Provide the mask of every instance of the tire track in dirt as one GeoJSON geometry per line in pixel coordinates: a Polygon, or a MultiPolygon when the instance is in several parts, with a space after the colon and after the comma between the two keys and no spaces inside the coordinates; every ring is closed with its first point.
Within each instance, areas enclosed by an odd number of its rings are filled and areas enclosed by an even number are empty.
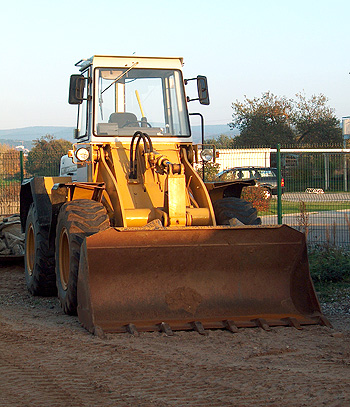
{"type": "MultiPolygon", "coordinates": [[[[65,365],[70,366],[69,384],[64,382],[68,380],[64,377],[62,384],[60,368],[55,361],[47,360],[47,351],[41,351],[41,361],[33,362],[33,355],[38,355],[39,351],[45,348],[50,339],[43,337],[39,343],[35,344],[35,338],[21,334],[12,333],[11,336],[0,334],[1,345],[0,352],[4,346],[9,349],[16,347],[16,353],[21,359],[21,366],[14,366],[18,369],[22,368],[25,377],[30,377],[36,382],[39,389],[46,388],[55,400],[75,397],[75,406],[94,400],[96,391],[113,393],[109,390],[118,384],[119,391],[117,395],[111,394],[110,400],[119,399],[121,395],[133,394],[132,399],[142,402],[148,402],[166,400],[166,404],[173,401],[176,405],[185,398],[189,401],[193,400],[193,392],[196,385],[190,389],[191,394],[171,397],[173,382],[172,378],[176,379],[177,385],[185,389],[189,382],[201,383],[200,371],[193,373],[183,372],[183,364],[169,366],[169,371],[161,371],[157,366],[160,362],[159,358],[125,347],[119,347],[117,353],[115,345],[99,344],[98,349],[95,344],[84,343],[83,349],[89,356],[89,362],[97,353],[99,358],[99,364],[94,366],[93,372],[85,365],[87,361],[83,357],[79,357],[77,363],[65,359],[65,355],[56,354],[60,361],[59,365],[65,365]],[[78,398],[75,393],[80,386],[82,378],[80,373],[72,371],[72,362],[84,371],[84,389],[92,388],[94,395],[88,394],[85,389],[83,400],[78,398]],[[109,368],[112,354],[114,364],[116,364],[108,378],[102,379],[105,371],[109,368]],[[55,382],[52,389],[46,384],[51,381],[55,382]],[[65,391],[54,392],[57,387],[65,391]],[[118,383],[113,382],[117,375],[118,383]],[[28,358],[25,353],[32,355],[28,358]],[[41,379],[44,374],[45,380],[41,379]]],[[[196,389],[205,396],[210,391],[213,395],[213,390],[227,396],[232,394],[232,388],[226,388],[218,383],[211,384],[205,383],[196,389]],[[210,388],[214,385],[215,389],[210,388]]],[[[74,356],[77,352],[81,352],[82,346],[75,341],[70,343],[70,354],[74,356]]],[[[11,362],[12,354],[8,353],[7,363],[11,362]]],[[[52,403],[46,393],[42,396],[52,403]]],[[[102,401],[100,395],[96,401],[102,401]]],[[[50,349],[56,349],[53,345],[50,349]]],[[[6,357],[5,351],[2,357],[6,357]]]]}
{"type": "MultiPolygon", "coordinates": [[[[282,351],[271,354],[258,354],[244,358],[228,359],[226,365],[221,366],[213,363],[198,363],[191,347],[174,358],[169,350],[172,339],[149,334],[138,338],[116,336],[106,341],[85,335],[79,338],[69,339],[70,358],[65,354],[67,346],[60,350],[63,336],[54,338],[54,331],[27,334],[12,332],[6,346],[15,345],[21,354],[25,351],[34,354],[50,346],[55,351],[57,360],[46,360],[44,370],[46,375],[59,387],[63,387],[66,392],[58,395],[65,400],[75,398],[75,406],[106,400],[107,406],[109,402],[133,403],[137,405],[182,405],[186,403],[190,405],[235,405],[238,401],[247,402],[255,402],[265,396],[268,401],[269,392],[280,393],[274,401],[289,401],[289,405],[299,405],[292,402],[294,397],[282,396],[284,383],[293,383],[289,389],[296,389],[307,398],[309,388],[316,382],[324,394],[329,387],[336,388],[339,394],[344,391],[345,386],[330,383],[328,375],[322,379],[323,372],[303,372],[296,367],[280,366],[270,359],[272,355],[282,357],[282,351]],[[270,365],[275,363],[275,366],[254,366],[256,358],[267,358],[270,365]],[[166,344],[155,352],[155,347],[149,345],[148,336],[156,343],[166,340],[166,344]],[[69,377],[62,369],[62,364],[69,367],[69,377]],[[85,389],[83,395],[78,395],[81,388],[85,389]]],[[[215,342],[215,337],[213,341],[201,342],[204,351],[209,351],[215,342]]],[[[193,335],[180,335],[182,340],[193,342],[193,335]]],[[[42,368],[39,362],[32,369],[42,368]]],[[[0,335],[1,343],[4,343],[4,335],[0,335]]]]}
{"type": "MultiPolygon", "coordinates": [[[[45,348],[43,343],[38,340],[36,347],[23,335],[18,336],[14,335],[9,336],[0,333],[0,364],[2,371],[6,372],[6,380],[0,381],[0,389],[3,390],[2,387],[8,387],[8,383],[11,382],[11,387],[18,390],[23,402],[36,406],[59,405],[60,403],[71,406],[85,406],[84,401],[77,392],[77,387],[81,386],[85,384],[85,380],[79,380],[80,373],[74,372],[64,359],[58,364],[52,359],[58,355],[49,348],[45,348]],[[69,373],[66,371],[65,366],[68,367],[69,373]],[[72,381],[75,387],[71,389],[72,381]]],[[[13,405],[12,399],[8,405],[13,405]]]]}
{"type": "Polygon", "coordinates": [[[29,297],[21,280],[21,273],[4,273],[0,271],[0,314],[0,406],[110,406],[233,406],[270,405],[307,406],[334,405],[350,405],[349,343],[350,335],[346,333],[333,337],[333,330],[320,327],[309,327],[300,332],[291,328],[273,329],[270,333],[257,329],[241,329],[236,335],[225,331],[210,331],[206,338],[194,332],[177,332],[172,338],[158,333],[142,333],[138,338],[127,334],[109,335],[104,339],[92,336],[81,328],[76,318],[65,317],[57,306],[57,301],[43,298],[29,297]]]}

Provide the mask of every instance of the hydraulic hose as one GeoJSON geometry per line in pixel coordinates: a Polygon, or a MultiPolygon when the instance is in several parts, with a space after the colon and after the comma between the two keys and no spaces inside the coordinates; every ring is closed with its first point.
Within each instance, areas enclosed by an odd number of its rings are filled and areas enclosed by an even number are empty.
{"type": "Polygon", "coordinates": [[[136,163],[136,153],[141,140],[143,141],[145,153],[149,153],[153,152],[153,145],[151,139],[148,134],[144,133],[140,131],[136,131],[133,136],[130,147],[130,178],[135,179],[137,178],[136,163]],[[136,138],[137,138],[135,150],[135,154],[134,151],[134,145],[136,138]]]}

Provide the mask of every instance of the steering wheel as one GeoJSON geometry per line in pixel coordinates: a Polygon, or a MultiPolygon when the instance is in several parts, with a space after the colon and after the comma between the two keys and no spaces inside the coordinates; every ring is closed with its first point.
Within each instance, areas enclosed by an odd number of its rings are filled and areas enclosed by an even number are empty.
{"type": "Polygon", "coordinates": [[[134,121],[130,122],[126,122],[123,126],[121,126],[122,128],[127,127],[136,127],[132,125],[138,124],[140,123],[142,128],[142,124],[146,123],[148,127],[152,127],[152,126],[149,122],[143,121],[134,121]]]}

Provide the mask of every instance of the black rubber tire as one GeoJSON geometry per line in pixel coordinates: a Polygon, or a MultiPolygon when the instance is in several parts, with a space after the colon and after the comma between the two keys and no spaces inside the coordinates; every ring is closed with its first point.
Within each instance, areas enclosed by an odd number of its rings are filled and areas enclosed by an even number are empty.
{"type": "Polygon", "coordinates": [[[239,198],[233,197],[228,197],[215,201],[213,205],[217,224],[220,225],[230,225],[230,219],[235,218],[245,225],[261,225],[261,218],[257,217],[257,211],[250,202],[244,200],[239,198]]]}
{"type": "Polygon", "coordinates": [[[25,253],[24,257],[25,271],[25,279],[28,290],[32,295],[49,296],[53,296],[57,295],[57,292],[55,280],[55,270],[54,247],[50,247],[49,242],[49,225],[40,225],[36,206],[33,202],[29,209],[26,221],[25,240],[25,253]]]}
{"type": "Polygon", "coordinates": [[[108,216],[105,208],[102,203],[85,199],[80,199],[65,203],[60,210],[57,221],[56,236],[56,280],[58,296],[63,310],[68,315],[77,315],[77,285],[80,255],[80,249],[85,237],[89,236],[106,229],[110,226],[108,216]]]}

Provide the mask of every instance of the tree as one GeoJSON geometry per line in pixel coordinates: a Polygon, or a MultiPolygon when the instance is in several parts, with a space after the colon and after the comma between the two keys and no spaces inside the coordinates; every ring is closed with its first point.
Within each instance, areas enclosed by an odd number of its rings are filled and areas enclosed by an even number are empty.
{"type": "Polygon", "coordinates": [[[322,94],[314,95],[308,100],[303,92],[296,94],[296,100],[276,96],[269,92],[264,92],[261,98],[248,99],[246,96],[243,103],[238,101],[232,104],[233,112],[233,121],[229,124],[231,128],[238,128],[241,134],[234,139],[235,147],[270,146],[275,147],[278,142],[284,145],[323,144],[338,143],[342,142],[342,134],[340,126],[340,122],[336,117],[333,109],[327,106],[328,99],[322,94]]]}
{"type": "Polygon", "coordinates": [[[34,146],[28,154],[25,165],[26,172],[32,175],[57,176],[59,173],[59,166],[61,157],[66,154],[68,150],[72,148],[72,144],[68,141],[63,139],[56,139],[51,135],[47,135],[33,141],[34,146]]]}
{"type": "Polygon", "coordinates": [[[9,152],[10,151],[17,151],[14,148],[6,144],[1,144],[0,142],[0,154],[9,152]]]}
{"type": "Polygon", "coordinates": [[[310,99],[307,99],[305,93],[299,93],[295,95],[297,99],[294,103],[294,109],[291,117],[296,133],[296,139],[298,144],[315,143],[342,143],[342,133],[339,120],[335,117],[334,110],[327,105],[328,99],[323,94],[317,95],[312,95],[310,99]]]}
{"type": "Polygon", "coordinates": [[[216,140],[215,138],[211,139],[208,139],[204,142],[207,144],[212,144],[218,149],[230,149],[234,148],[235,144],[235,139],[232,137],[222,134],[216,140]]]}
{"type": "Polygon", "coordinates": [[[243,103],[237,101],[232,104],[233,112],[233,121],[229,124],[231,128],[238,128],[241,134],[235,138],[235,147],[261,146],[274,146],[278,143],[291,144],[295,141],[294,133],[291,127],[291,122],[290,118],[293,106],[292,101],[284,97],[278,97],[269,92],[264,92],[261,98],[248,99],[246,95],[243,103]]]}

